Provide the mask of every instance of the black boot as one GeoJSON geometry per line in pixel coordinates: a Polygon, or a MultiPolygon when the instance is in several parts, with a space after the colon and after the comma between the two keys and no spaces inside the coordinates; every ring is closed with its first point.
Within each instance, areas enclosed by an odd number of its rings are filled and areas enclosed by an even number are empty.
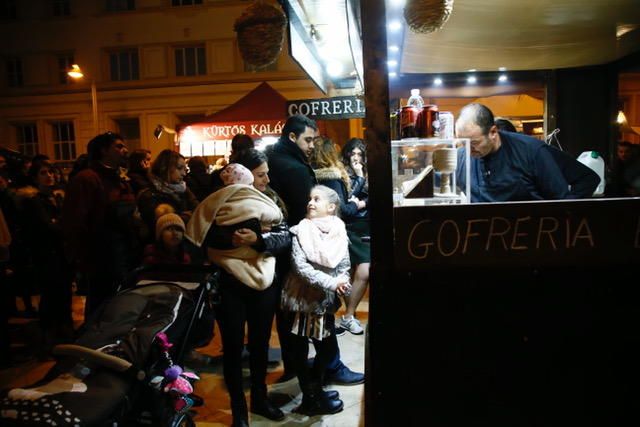
{"type": "Polygon", "coordinates": [[[233,419],[231,426],[232,427],[249,427],[249,423],[247,418],[237,417],[234,416],[233,419]]]}
{"type": "Polygon", "coordinates": [[[311,382],[303,388],[303,396],[302,403],[299,407],[295,409],[295,412],[310,416],[334,414],[342,411],[344,404],[340,399],[330,399],[322,389],[319,382],[311,382]]]}
{"type": "Polygon", "coordinates": [[[339,398],[339,392],[335,390],[323,390],[323,392],[322,392],[325,398],[332,400],[340,399],[339,398]]]}
{"type": "Polygon", "coordinates": [[[282,421],[285,417],[284,413],[277,407],[272,404],[268,399],[265,385],[264,389],[257,390],[252,388],[251,399],[251,412],[260,415],[273,421],[282,421]]]}
{"type": "Polygon", "coordinates": [[[248,413],[246,401],[244,394],[240,393],[239,395],[235,396],[231,396],[231,407],[233,420],[232,423],[232,427],[249,427],[248,417],[248,413]]]}

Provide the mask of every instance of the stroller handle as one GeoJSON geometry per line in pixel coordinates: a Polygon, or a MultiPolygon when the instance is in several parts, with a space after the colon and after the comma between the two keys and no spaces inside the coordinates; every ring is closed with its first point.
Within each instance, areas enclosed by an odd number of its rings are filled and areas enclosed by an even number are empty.
{"type": "MultiPolygon", "coordinates": [[[[54,355],[77,357],[94,363],[103,367],[122,373],[129,371],[133,369],[133,365],[129,362],[121,358],[103,353],[102,352],[78,345],[68,344],[61,344],[54,347],[52,351],[54,355]]],[[[139,380],[143,380],[145,376],[144,371],[133,372],[135,377],[139,380]]]]}

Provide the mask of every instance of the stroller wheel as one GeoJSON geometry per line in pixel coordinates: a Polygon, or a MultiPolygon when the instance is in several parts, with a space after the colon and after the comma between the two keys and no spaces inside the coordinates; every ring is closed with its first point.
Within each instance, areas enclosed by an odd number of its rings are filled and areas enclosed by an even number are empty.
{"type": "Polygon", "coordinates": [[[195,423],[189,413],[183,413],[181,414],[176,414],[169,425],[172,427],[195,427],[195,423]]]}

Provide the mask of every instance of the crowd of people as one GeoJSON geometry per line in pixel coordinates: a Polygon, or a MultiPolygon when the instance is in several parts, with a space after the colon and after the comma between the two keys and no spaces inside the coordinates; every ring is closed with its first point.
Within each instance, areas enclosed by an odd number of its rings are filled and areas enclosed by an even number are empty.
{"type": "Polygon", "coordinates": [[[369,265],[366,148],[361,139],[349,140],[339,156],[339,148],[332,140],[318,136],[317,123],[301,115],[288,118],[278,142],[263,152],[254,148],[251,137],[236,134],[228,164],[209,175],[206,160],[200,157],[186,158],[172,150],[162,150],[153,161],[150,151],[141,149],[129,153],[124,137],[111,132],[98,135],[87,144],[87,154],[78,158],[67,183],[46,156],[37,156],[17,174],[7,172],[5,159],[0,157],[0,201],[2,209],[2,248],[2,318],[0,322],[1,363],[10,364],[6,317],[17,313],[15,294],[23,296],[26,315],[39,317],[43,338],[41,355],[46,358],[54,345],[74,341],[71,307],[73,285],[86,294],[85,319],[89,319],[99,306],[119,291],[129,272],[141,265],[206,263],[219,266],[221,302],[216,311],[223,347],[223,372],[232,407],[233,425],[247,426],[249,410],[272,420],[284,420],[285,414],[268,399],[266,377],[271,326],[275,316],[285,370],[280,381],[298,378],[304,396],[298,411],[309,415],[337,413],[344,407],[338,392],[322,388],[327,384],[362,384],[365,376],[348,368],[341,360],[337,334],[363,334],[363,328],[354,314],[367,286],[369,265]],[[250,407],[244,396],[241,360],[247,327],[251,377],[250,407]],[[344,299],[348,308],[336,326],[335,314],[344,299]],[[317,348],[312,365],[307,361],[309,340],[317,348]],[[30,302],[33,293],[41,294],[37,310],[30,302]]]}

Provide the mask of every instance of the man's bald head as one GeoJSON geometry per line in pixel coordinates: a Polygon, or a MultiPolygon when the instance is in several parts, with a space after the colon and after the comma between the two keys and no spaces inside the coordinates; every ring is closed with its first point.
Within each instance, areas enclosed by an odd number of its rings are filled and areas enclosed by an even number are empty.
{"type": "Polygon", "coordinates": [[[463,107],[456,122],[456,135],[460,138],[469,138],[471,151],[470,156],[477,158],[481,158],[500,149],[501,142],[497,127],[495,126],[493,113],[485,106],[481,104],[473,103],[463,107]]]}
{"type": "Polygon", "coordinates": [[[460,129],[470,124],[474,124],[480,127],[483,135],[488,135],[495,122],[494,116],[490,109],[483,105],[478,103],[472,103],[463,107],[460,112],[458,119],[456,122],[456,130],[460,129]]]}

